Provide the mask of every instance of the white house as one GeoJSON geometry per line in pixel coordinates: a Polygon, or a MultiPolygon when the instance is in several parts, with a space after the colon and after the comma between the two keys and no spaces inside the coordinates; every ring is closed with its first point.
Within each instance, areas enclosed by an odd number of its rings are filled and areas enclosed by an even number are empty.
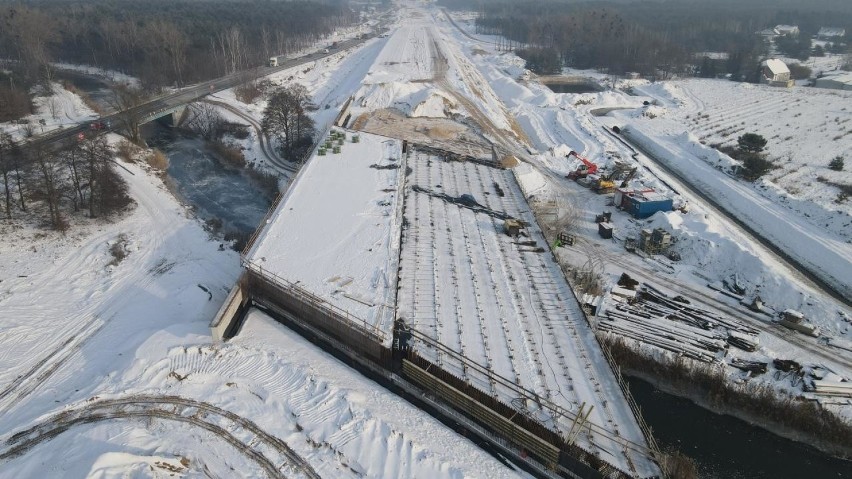
{"type": "Polygon", "coordinates": [[[846,33],[845,28],[829,27],[821,27],[816,36],[820,39],[827,40],[831,40],[840,38],[845,37],[846,33]]]}
{"type": "Polygon", "coordinates": [[[790,78],[790,71],[786,64],[782,61],[777,59],[768,59],[762,63],[761,74],[761,82],[773,86],[778,86],[791,87],[794,82],[790,78]]]}
{"type": "Polygon", "coordinates": [[[799,35],[799,30],[798,26],[792,25],[778,25],[774,28],[780,35],[784,35],[795,36],[799,35]]]}

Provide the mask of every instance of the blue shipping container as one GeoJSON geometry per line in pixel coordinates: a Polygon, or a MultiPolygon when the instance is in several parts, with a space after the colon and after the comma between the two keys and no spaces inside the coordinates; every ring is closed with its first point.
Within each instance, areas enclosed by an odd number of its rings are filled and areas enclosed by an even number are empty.
{"type": "Polygon", "coordinates": [[[673,199],[645,200],[641,198],[633,197],[628,197],[628,205],[627,210],[634,218],[641,219],[647,218],[659,211],[673,211],[673,199]]]}

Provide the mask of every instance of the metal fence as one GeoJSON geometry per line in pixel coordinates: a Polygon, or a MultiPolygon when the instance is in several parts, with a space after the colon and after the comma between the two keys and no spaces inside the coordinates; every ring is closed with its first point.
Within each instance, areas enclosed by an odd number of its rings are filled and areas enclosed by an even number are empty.
{"type": "Polygon", "coordinates": [[[353,347],[368,355],[379,363],[384,356],[383,350],[387,336],[386,332],[379,330],[362,319],[330,303],[298,286],[255,264],[250,262],[244,263],[247,273],[247,289],[252,300],[263,305],[272,305],[285,310],[298,320],[307,323],[349,346],[353,347]]]}

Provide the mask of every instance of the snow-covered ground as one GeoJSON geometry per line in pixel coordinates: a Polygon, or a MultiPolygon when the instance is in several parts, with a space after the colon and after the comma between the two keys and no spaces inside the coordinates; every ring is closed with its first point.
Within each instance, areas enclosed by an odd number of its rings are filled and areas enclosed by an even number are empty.
{"type": "MultiPolygon", "coordinates": [[[[829,228],[848,240],[852,239],[852,201],[836,202],[840,189],[830,183],[852,185],[852,173],[849,167],[840,172],[829,169],[828,164],[833,158],[847,156],[852,149],[852,92],[802,87],[781,88],[716,80],[693,80],[635,86],[633,91],[659,100],[660,106],[653,107],[654,119],[645,114],[634,122],[655,130],[690,131],[703,145],[736,147],[737,136],[750,132],[761,134],[768,140],[767,151],[769,158],[776,161],[777,168],[766,175],[767,180],[759,183],[760,192],[774,202],[782,202],[819,228],[829,228]]],[[[714,166],[729,168],[733,162],[725,156],[705,154],[702,159],[714,166]]]]}
{"type": "MultiPolygon", "coordinates": [[[[262,477],[267,474],[247,452],[256,450],[273,460],[283,451],[264,443],[263,437],[246,429],[242,418],[282,441],[301,461],[284,456],[275,464],[288,477],[312,477],[306,470],[324,477],[517,477],[516,473],[408,403],[366,379],[262,313],[251,310],[239,337],[226,344],[212,345],[203,335],[186,331],[181,334],[155,333],[139,345],[126,368],[119,369],[98,388],[95,400],[77,400],[59,409],[67,416],[115,412],[119,416],[72,427],[54,439],[47,438],[21,456],[2,465],[0,477],[43,477],[46,463],[53,474],[69,477],[125,477],[129,474],[178,472],[185,477],[262,477]],[[207,424],[221,426],[238,439],[238,448],[223,441],[224,435],[202,429],[207,424]],[[128,417],[131,411],[178,413],[150,419],[128,417]],[[193,408],[176,402],[178,398],[200,402],[205,414],[191,414],[193,408]],[[218,417],[208,406],[239,414],[237,419],[218,417]],[[99,406],[105,401],[123,401],[123,406],[99,406]],[[178,420],[181,414],[190,420],[178,420]]],[[[46,426],[63,420],[51,414],[37,418],[33,424],[46,426]]]]}
{"type": "Polygon", "coordinates": [[[34,135],[38,135],[69,126],[75,126],[82,122],[92,120],[100,116],[86,105],[79,96],[65,89],[58,83],[54,83],[52,95],[39,95],[34,98],[35,113],[29,115],[14,123],[10,122],[0,123],[0,129],[12,135],[17,142],[27,138],[27,127],[31,128],[34,135]],[[28,126],[21,122],[26,121],[28,126]]]}
{"type": "Polygon", "coordinates": [[[105,79],[113,83],[118,83],[137,88],[140,87],[141,83],[138,78],[128,75],[124,73],[112,70],[108,70],[88,65],[82,65],[58,62],[53,64],[56,68],[63,70],[69,70],[105,79]]]}

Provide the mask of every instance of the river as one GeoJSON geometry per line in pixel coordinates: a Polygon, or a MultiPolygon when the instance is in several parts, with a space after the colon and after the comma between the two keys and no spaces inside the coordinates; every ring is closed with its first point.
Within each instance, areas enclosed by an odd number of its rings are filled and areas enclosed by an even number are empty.
{"type": "Polygon", "coordinates": [[[263,219],[274,198],[249,175],[244,168],[238,168],[227,164],[199,137],[193,134],[171,129],[153,122],[144,126],[142,131],[143,137],[149,146],[159,148],[169,159],[168,175],[172,188],[184,202],[194,207],[199,218],[206,221],[213,220],[222,221],[221,233],[236,233],[243,237],[249,236],[263,219]]]}
{"type": "Polygon", "coordinates": [[[643,415],[663,450],[674,448],[695,459],[702,479],[816,479],[847,478],[852,477],[852,462],[832,458],[806,445],[785,439],[733,417],[718,415],[696,405],[690,401],[659,391],[650,384],[637,378],[628,378],[632,394],[643,411],[643,415]]]}

